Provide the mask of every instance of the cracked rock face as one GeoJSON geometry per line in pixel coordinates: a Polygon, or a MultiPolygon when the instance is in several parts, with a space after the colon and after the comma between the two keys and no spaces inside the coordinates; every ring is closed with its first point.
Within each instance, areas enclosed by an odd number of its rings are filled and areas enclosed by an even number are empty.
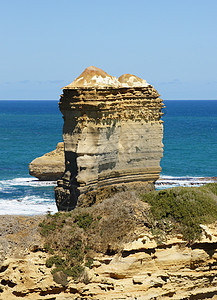
{"type": "Polygon", "coordinates": [[[162,114],[161,110],[163,105],[158,93],[152,86],[142,79],[130,74],[121,75],[118,79],[95,67],[88,67],[80,76],[67,86],[63,90],[59,104],[64,120],[63,135],[65,150],[65,172],[62,178],[58,181],[58,185],[55,190],[56,203],[59,210],[72,210],[76,205],[83,206],[88,206],[117,191],[132,189],[146,191],[154,188],[153,184],[158,178],[161,170],[160,163],[163,153],[163,126],[161,118],[162,114]]]}

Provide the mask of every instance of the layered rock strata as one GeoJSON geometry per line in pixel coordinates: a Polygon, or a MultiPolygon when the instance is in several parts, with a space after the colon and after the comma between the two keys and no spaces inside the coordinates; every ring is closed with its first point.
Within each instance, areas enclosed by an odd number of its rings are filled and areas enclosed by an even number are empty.
{"type": "Polygon", "coordinates": [[[89,67],[74,81],[69,85],[64,87],[59,104],[64,119],[63,136],[65,147],[65,172],[55,190],[56,203],[59,210],[72,210],[76,205],[87,206],[99,200],[103,194],[107,195],[113,192],[127,189],[148,190],[155,188],[153,184],[158,178],[161,170],[160,163],[163,152],[163,125],[161,119],[162,114],[161,110],[163,105],[158,93],[153,87],[144,80],[130,74],[125,74],[118,78],[113,77],[95,67],[89,67]]]}
{"type": "Polygon", "coordinates": [[[62,142],[58,143],[56,149],[44,155],[33,160],[29,165],[29,174],[39,179],[40,180],[57,180],[61,178],[65,170],[65,161],[64,148],[64,144],[65,143],[62,142]]]}
{"type": "Polygon", "coordinates": [[[123,250],[118,254],[105,255],[101,254],[94,258],[91,269],[85,267],[85,274],[79,283],[70,278],[65,279],[61,272],[52,277],[51,269],[46,267],[46,260],[49,256],[43,247],[43,243],[33,225],[35,221],[28,218],[18,221],[15,216],[13,221],[7,231],[3,230],[7,225],[6,218],[1,230],[1,248],[11,241],[11,248],[7,247],[6,256],[0,263],[0,299],[33,299],[61,300],[72,299],[96,300],[125,299],[139,300],[164,299],[217,299],[217,224],[202,226],[204,234],[201,240],[196,242],[190,246],[180,236],[174,237],[168,237],[167,241],[158,245],[151,232],[144,230],[138,231],[138,237],[130,243],[123,245],[123,250]],[[29,237],[33,238],[29,244],[29,237]],[[12,256],[10,252],[17,253],[12,256]]]}

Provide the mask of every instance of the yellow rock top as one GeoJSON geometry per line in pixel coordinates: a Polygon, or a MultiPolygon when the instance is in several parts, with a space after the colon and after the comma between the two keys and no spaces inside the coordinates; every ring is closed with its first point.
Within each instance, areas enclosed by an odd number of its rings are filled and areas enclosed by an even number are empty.
{"type": "Polygon", "coordinates": [[[134,75],[130,74],[125,74],[121,75],[118,79],[118,80],[122,86],[123,87],[145,87],[149,85],[146,80],[144,80],[134,75]]]}
{"type": "Polygon", "coordinates": [[[117,78],[108,74],[104,71],[101,69],[94,66],[89,66],[91,67],[86,68],[79,77],[75,79],[72,83],[62,88],[65,89],[88,88],[89,87],[106,88],[113,87],[111,88],[133,87],[145,87],[149,85],[146,81],[134,75],[130,74],[124,74],[117,79],[117,78]]]}

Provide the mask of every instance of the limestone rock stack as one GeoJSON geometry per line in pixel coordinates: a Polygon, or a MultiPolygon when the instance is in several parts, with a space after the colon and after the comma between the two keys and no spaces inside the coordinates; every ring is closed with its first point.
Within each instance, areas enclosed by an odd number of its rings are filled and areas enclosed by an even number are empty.
{"type": "Polygon", "coordinates": [[[64,87],[59,104],[64,120],[63,135],[65,150],[65,172],[55,189],[56,202],[59,210],[72,210],[76,205],[86,206],[98,201],[104,194],[128,189],[147,190],[153,189],[153,184],[158,178],[161,170],[160,163],[163,153],[163,126],[161,118],[163,105],[158,93],[153,87],[144,80],[130,74],[121,75],[118,79],[95,67],[88,67],[79,77],[70,84],[64,87]]]}

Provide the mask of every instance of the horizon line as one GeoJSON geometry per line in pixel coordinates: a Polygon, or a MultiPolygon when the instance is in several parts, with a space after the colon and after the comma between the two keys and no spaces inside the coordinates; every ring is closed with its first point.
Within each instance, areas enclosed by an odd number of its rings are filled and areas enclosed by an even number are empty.
{"type": "MultiPolygon", "coordinates": [[[[0,101],[59,101],[59,99],[55,100],[56,99],[0,99],[0,101]]],[[[217,101],[217,99],[161,99],[164,101],[217,101]]]]}

